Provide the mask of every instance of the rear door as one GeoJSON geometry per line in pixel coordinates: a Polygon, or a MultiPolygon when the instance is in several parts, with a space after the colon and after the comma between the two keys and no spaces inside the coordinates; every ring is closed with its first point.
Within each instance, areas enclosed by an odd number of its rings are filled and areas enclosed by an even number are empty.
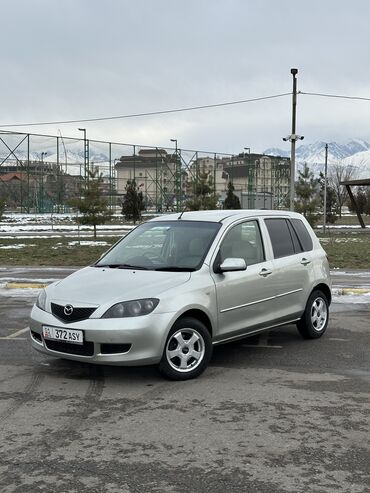
{"type": "MultiPolygon", "coordinates": [[[[289,218],[274,218],[265,218],[265,224],[268,231],[274,256],[273,263],[274,276],[272,280],[276,296],[276,318],[280,320],[289,320],[299,317],[303,313],[311,287],[313,275],[312,253],[309,251],[305,251],[297,234],[296,229],[289,218]]],[[[302,221],[298,220],[302,225],[302,221]]]]}

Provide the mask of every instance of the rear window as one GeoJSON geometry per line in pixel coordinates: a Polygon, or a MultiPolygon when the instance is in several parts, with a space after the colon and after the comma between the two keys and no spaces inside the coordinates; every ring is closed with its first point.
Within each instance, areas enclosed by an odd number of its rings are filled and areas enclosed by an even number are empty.
{"type": "Polygon", "coordinates": [[[303,251],[309,251],[313,249],[313,242],[311,236],[303,222],[299,219],[290,219],[291,222],[302,246],[303,251]]]}
{"type": "Polygon", "coordinates": [[[290,231],[287,223],[285,219],[276,218],[272,219],[265,219],[265,221],[270,237],[273,249],[274,258],[279,258],[295,254],[295,250],[290,231]]]}

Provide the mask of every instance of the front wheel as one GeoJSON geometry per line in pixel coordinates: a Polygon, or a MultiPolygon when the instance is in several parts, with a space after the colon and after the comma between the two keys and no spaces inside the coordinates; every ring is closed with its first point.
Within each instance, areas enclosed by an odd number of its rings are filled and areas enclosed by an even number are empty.
{"type": "Polygon", "coordinates": [[[311,293],[306,305],[305,311],[302,317],[297,323],[298,330],[304,339],[309,339],[320,338],[325,332],[327,328],[329,319],[329,305],[325,294],[319,290],[316,290],[311,293]]]}
{"type": "Polygon", "coordinates": [[[188,317],[178,320],[170,330],[159,366],[160,372],[167,378],[174,380],[185,380],[194,378],[198,376],[205,370],[212,355],[212,343],[210,334],[204,324],[198,320],[188,317]]]}

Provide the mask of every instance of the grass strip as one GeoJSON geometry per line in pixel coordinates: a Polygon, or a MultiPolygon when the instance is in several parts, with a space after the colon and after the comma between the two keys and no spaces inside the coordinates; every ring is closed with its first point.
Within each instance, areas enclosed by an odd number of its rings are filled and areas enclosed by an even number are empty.
{"type": "MultiPolygon", "coordinates": [[[[88,265],[94,262],[121,237],[98,237],[95,241],[91,238],[66,237],[56,238],[23,238],[19,240],[12,238],[0,238],[0,265],[57,266],[81,266],[88,265]]],[[[325,235],[319,232],[318,236],[324,249],[328,255],[331,268],[362,269],[370,269],[370,230],[368,231],[353,231],[329,233],[325,235]]]]}

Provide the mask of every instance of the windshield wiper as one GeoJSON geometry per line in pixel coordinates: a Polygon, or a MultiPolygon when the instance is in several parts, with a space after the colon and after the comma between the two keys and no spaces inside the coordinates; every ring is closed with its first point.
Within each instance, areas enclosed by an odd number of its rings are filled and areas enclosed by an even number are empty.
{"type": "Polygon", "coordinates": [[[153,269],[156,271],[160,271],[179,272],[191,272],[196,270],[195,268],[191,267],[187,267],[165,266],[166,267],[161,267],[153,269]]]}
{"type": "Polygon", "coordinates": [[[105,264],[95,265],[95,267],[104,268],[102,267],[109,268],[127,269],[140,270],[149,270],[149,268],[148,267],[133,265],[123,263],[125,264],[105,264]]]}

